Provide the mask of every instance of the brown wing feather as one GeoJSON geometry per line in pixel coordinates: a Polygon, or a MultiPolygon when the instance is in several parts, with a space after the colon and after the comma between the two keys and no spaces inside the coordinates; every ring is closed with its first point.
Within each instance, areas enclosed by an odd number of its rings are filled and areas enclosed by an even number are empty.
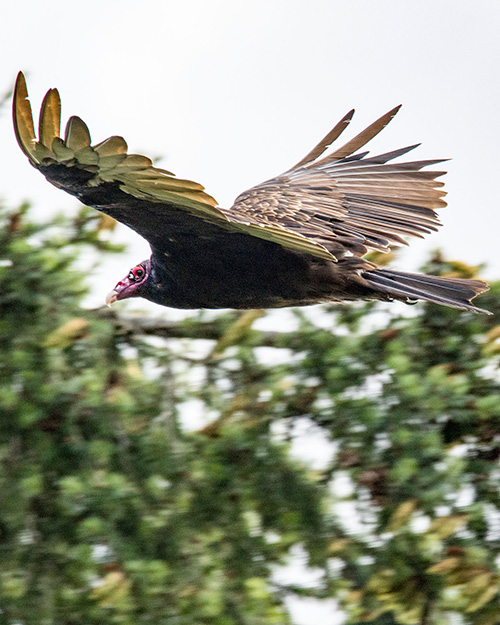
{"type": "Polygon", "coordinates": [[[241,194],[227,214],[231,220],[238,221],[253,218],[269,223],[280,223],[289,230],[299,232],[323,245],[338,258],[350,252],[362,256],[370,249],[388,252],[391,246],[406,244],[405,236],[421,237],[437,228],[440,224],[435,210],[447,205],[443,199],[442,182],[436,180],[444,171],[420,171],[425,167],[442,162],[441,160],[413,161],[400,163],[389,162],[414,149],[415,145],[372,157],[364,155],[351,156],[384,128],[401,107],[395,107],[354,138],[325,158],[313,161],[312,156],[320,156],[326,143],[325,139],[292,169],[241,194]]]}
{"type": "Polygon", "coordinates": [[[329,146],[339,137],[349,124],[354,114],[354,109],[350,110],[320,142],[302,159],[290,169],[295,169],[305,165],[316,160],[320,155],[324,153],[329,146]]]}
{"type": "Polygon", "coordinates": [[[397,113],[401,107],[401,105],[397,106],[382,116],[343,146],[321,161],[316,164],[327,163],[347,157],[357,151],[384,129],[397,113]]]}
{"type": "Polygon", "coordinates": [[[39,121],[39,132],[40,142],[45,145],[51,148],[53,139],[60,136],[60,129],[61,107],[60,99],[56,90],[52,89],[47,92],[47,93],[42,103],[39,121]]]}

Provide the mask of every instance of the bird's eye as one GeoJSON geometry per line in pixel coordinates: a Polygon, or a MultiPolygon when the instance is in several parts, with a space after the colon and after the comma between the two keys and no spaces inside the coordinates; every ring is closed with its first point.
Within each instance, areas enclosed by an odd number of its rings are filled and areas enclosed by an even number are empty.
{"type": "Polygon", "coordinates": [[[139,267],[138,267],[131,270],[128,275],[128,279],[131,281],[138,281],[142,279],[145,273],[143,268],[139,267]]]}

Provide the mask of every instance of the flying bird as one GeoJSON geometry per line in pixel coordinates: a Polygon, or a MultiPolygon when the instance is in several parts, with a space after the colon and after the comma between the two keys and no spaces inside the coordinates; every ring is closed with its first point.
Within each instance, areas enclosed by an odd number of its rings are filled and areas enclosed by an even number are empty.
{"type": "Polygon", "coordinates": [[[388,252],[392,247],[407,244],[405,236],[421,237],[440,226],[435,210],[445,206],[440,178],[444,171],[423,169],[441,163],[444,159],[393,162],[418,146],[414,145],[376,156],[360,150],[390,122],[400,107],[392,109],[346,143],[323,155],[349,124],[355,111],[350,111],[304,158],[285,172],[240,194],[230,209],[221,208],[199,183],[175,177],[171,172],[155,167],[148,157],[128,153],[125,139],[116,135],[92,146],[88,127],[79,117],[69,117],[63,139],[60,135],[61,102],[57,89],[50,89],[42,102],[37,139],[25,79],[19,72],[13,99],[14,128],[19,146],[29,160],[52,184],[77,197],[82,202],[130,227],[150,243],[152,257],[135,265],[107,296],[107,304],[132,297],[143,297],[161,305],[184,309],[207,308],[272,308],[364,299],[414,301],[418,299],[476,312],[488,312],[474,306],[470,300],[489,288],[483,281],[423,275],[379,267],[364,257],[370,250],[388,252]]]}

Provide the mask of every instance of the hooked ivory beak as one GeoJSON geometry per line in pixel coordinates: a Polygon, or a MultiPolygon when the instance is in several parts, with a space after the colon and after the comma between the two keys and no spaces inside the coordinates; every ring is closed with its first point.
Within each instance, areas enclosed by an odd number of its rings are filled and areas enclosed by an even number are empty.
{"type": "Polygon", "coordinates": [[[111,306],[118,298],[119,293],[115,290],[114,289],[111,291],[106,295],[105,302],[108,307],[112,307],[111,306]]]}

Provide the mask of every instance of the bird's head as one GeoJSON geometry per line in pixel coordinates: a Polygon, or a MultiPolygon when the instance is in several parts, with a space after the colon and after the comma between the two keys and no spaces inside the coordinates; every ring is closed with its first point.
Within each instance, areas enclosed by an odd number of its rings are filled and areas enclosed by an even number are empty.
{"type": "Polygon", "coordinates": [[[111,292],[106,297],[106,305],[111,306],[115,301],[133,297],[142,296],[151,273],[151,263],[149,259],[138,264],[129,271],[126,277],[119,281],[111,292]]]}

